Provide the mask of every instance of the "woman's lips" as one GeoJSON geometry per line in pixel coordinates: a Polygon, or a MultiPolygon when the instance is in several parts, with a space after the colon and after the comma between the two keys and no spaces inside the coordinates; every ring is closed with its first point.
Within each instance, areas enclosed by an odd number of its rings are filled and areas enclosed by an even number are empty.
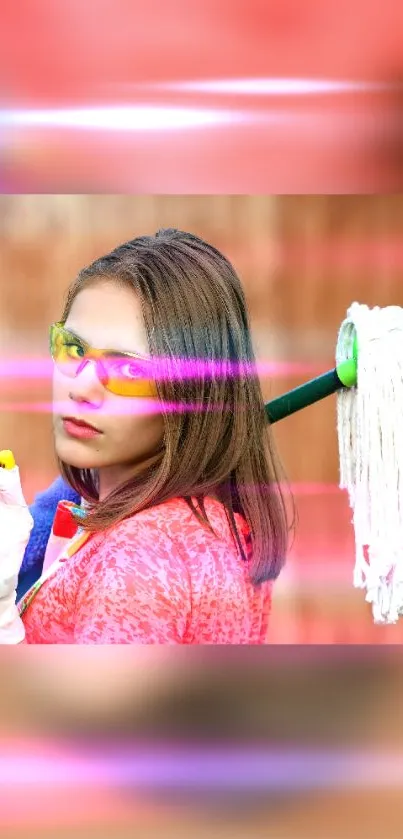
{"type": "Polygon", "coordinates": [[[80,439],[90,439],[98,436],[101,432],[97,429],[81,420],[75,420],[71,418],[63,418],[62,422],[64,431],[70,436],[80,439]]]}

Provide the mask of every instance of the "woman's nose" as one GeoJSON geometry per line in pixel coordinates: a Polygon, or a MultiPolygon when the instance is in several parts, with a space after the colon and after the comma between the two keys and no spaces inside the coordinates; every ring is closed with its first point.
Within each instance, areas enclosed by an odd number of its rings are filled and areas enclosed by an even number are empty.
{"type": "Polygon", "coordinates": [[[91,359],[84,359],[75,376],[71,381],[69,392],[70,399],[80,402],[85,401],[98,404],[102,403],[104,396],[104,388],[99,373],[97,362],[91,359]]]}

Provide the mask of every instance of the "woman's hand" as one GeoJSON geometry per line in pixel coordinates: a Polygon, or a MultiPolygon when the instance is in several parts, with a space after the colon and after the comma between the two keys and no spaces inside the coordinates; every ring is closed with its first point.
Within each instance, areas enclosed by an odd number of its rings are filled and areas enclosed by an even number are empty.
{"type": "Polygon", "coordinates": [[[18,574],[33,525],[33,520],[22,491],[18,465],[10,469],[0,467],[0,580],[11,573],[18,574]]]}
{"type": "Polygon", "coordinates": [[[0,466],[0,643],[6,644],[22,642],[24,637],[24,628],[15,604],[18,575],[33,525],[33,520],[22,491],[18,466],[14,465],[11,469],[0,466]]]}

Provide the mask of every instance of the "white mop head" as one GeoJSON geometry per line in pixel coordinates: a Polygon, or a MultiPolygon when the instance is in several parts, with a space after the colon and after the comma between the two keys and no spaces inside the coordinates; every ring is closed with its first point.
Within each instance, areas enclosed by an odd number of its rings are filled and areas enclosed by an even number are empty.
{"type": "Polygon", "coordinates": [[[357,386],[338,391],[337,410],[340,465],[340,488],[347,489],[353,514],[356,548],[356,561],[354,573],[354,586],[367,589],[366,600],[372,603],[374,623],[396,623],[403,610],[403,309],[399,307],[373,308],[353,302],[340,329],[336,352],[337,365],[351,356],[355,333],[358,341],[357,386]]]}

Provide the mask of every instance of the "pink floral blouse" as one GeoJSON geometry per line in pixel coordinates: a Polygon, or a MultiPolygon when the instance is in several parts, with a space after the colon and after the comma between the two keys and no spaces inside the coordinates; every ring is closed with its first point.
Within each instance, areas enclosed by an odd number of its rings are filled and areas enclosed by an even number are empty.
{"type": "MultiPolygon", "coordinates": [[[[23,615],[27,643],[36,644],[261,644],[266,643],[271,597],[271,582],[255,588],[248,579],[248,568],[233,540],[223,507],[217,500],[208,497],[205,502],[206,512],[218,538],[198,521],[183,499],[177,498],[137,514],[104,532],[94,534],[45,581],[23,615]]],[[[237,513],[235,517],[243,547],[248,556],[250,538],[246,521],[237,513]]]]}

